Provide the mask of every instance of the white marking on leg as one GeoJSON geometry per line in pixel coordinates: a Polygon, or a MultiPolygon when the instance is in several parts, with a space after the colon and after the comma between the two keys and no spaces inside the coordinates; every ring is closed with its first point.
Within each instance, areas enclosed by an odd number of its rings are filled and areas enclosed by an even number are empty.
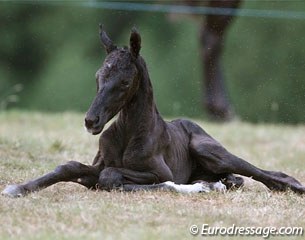
{"type": "Polygon", "coordinates": [[[10,197],[21,197],[25,195],[24,191],[22,191],[21,187],[18,185],[9,185],[0,193],[3,195],[10,197]]]}
{"type": "Polygon", "coordinates": [[[217,181],[219,182],[213,183],[213,190],[217,191],[224,192],[228,189],[226,187],[221,181],[217,181]]]}
{"type": "Polygon", "coordinates": [[[164,184],[170,187],[177,192],[182,193],[195,193],[206,192],[210,192],[211,189],[209,187],[202,183],[188,184],[175,184],[174,182],[168,181],[164,183],[164,184]]]}

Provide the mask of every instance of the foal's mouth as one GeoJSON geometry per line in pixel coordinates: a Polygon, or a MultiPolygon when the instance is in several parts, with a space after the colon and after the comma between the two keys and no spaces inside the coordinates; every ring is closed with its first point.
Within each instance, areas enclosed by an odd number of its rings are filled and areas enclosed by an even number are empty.
{"type": "Polygon", "coordinates": [[[87,132],[91,133],[93,135],[97,135],[101,133],[104,128],[105,124],[105,123],[102,122],[104,121],[99,121],[99,122],[93,125],[88,125],[85,120],[84,128],[85,128],[87,132]]]}
{"type": "Polygon", "coordinates": [[[84,125],[86,130],[93,135],[95,135],[100,134],[103,130],[106,124],[114,117],[117,112],[115,111],[104,111],[103,113],[98,115],[99,116],[92,117],[92,114],[90,118],[87,113],[85,120],[85,124],[84,125]],[[93,119],[95,120],[92,120],[93,119]]]}
{"type": "Polygon", "coordinates": [[[87,128],[85,125],[85,129],[88,130],[86,131],[92,134],[93,135],[97,135],[101,133],[104,127],[104,126],[93,128],[87,128]]]}

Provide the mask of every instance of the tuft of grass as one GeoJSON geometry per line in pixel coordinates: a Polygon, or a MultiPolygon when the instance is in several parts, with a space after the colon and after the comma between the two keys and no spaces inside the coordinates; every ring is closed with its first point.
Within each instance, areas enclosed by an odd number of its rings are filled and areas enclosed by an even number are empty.
{"type": "Polygon", "coordinates": [[[49,150],[52,152],[62,152],[65,148],[63,144],[60,140],[56,140],[50,145],[49,150]]]}
{"type": "MultiPolygon", "coordinates": [[[[305,226],[305,204],[304,197],[291,192],[281,193],[270,192],[261,184],[247,178],[245,186],[241,189],[224,193],[194,194],[188,195],[166,192],[146,192],[126,193],[117,191],[107,192],[90,191],[81,186],[71,183],[61,183],[19,199],[11,199],[0,195],[0,239],[188,239],[193,237],[189,232],[189,228],[192,224],[224,227],[234,225],[244,227],[262,227],[305,226]]],[[[83,116],[75,113],[47,114],[32,112],[9,111],[0,113],[0,191],[8,184],[19,183],[39,176],[52,170],[58,165],[71,160],[76,160],[87,164],[91,163],[97,151],[98,143],[98,136],[91,136],[82,129],[83,116]]],[[[305,126],[270,125],[260,124],[256,125],[240,122],[220,124],[197,121],[197,123],[234,153],[262,168],[286,172],[305,183],[304,159],[305,153],[305,126]]],[[[279,239],[302,239],[294,236],[277,238],[279,239]]],[[[219,236],[212,239],[223,238],[219,236]]]]}

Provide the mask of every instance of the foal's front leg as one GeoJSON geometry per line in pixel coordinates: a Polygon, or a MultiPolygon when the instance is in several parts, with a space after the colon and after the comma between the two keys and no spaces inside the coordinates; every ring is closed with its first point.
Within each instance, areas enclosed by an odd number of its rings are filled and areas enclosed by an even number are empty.
{"type": "Polygon", "coordinates": [[[157,190],[172,191],[182,193],[191,193],[208,192],[212,190],[219,191],[223,191],[227,188],[223,184],[219,182],[215,183],[209,183],[202,181],[192,184],[176,184],[171,181],[161,181],[157,174],[150,172],[141,172],[128,169],[109,167],[103,170],[100,174],[98,186],[101,190],[105,190],[109,191],[113,189],[119,189],[125,191],[152,191],[157,190]]]}
{"type": "MultiPolygon", "coordinates": [[[[163,157],[160,153],[154,156],[146,159],[148,161],[143,160],[138,163],[137,166],[141,165],[141,171],[135,170],[128,168],[106,167],[100,172],[98,184],[99,189],[108,190],[119,188],[125,190],[127,185],[131,186],[134,185],[146,185],[157,184],[168,181],[173,181],[173,176],[172,172],[165,162],[163,157]]],[[[134,161],[126,161],[126,166],[133,166],[134,161]]],[[[132,159],[137,159],[137,155],[129,158],[132,159]]]]}
{"type": "Polygon", "coordinates": [[[31,192],[38,191],[59,182],[66,182],[70,181],[78,183],[88,188],[95,188],[98,181],[99,174],[99,170],[93,166],[85,165],[81,163],[75,161],[71,161],[66,164],[60,165],[53,171],[44,175],[44,176],[38,178],[22,184],[16,185],[9,185],[3,190],[2,194],[12,197],[19,197],[24,196],[31,192]]]}
{"type": "Polygon", "coordinates": [[[114,189],[122,189],[122,187],[124,191],[124,185],[143,184],[156,184],[160,183],[159,177],[155,173],[149,172],[144,172],[136,171],[128,169],[111,167],[106,168],[100,172],[98,183],[98,187],[103,190],[107,190],[108,191],[114,189]]]}

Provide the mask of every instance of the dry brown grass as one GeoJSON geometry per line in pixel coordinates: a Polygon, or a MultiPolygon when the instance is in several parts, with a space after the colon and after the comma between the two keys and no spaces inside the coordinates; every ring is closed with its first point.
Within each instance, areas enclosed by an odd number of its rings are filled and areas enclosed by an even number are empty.
{"type": "MultiPolygon", "coordinates": [[[[44,190],[19,199],[12,199],[0,196],[0,239],[184,239],[193,238],[189,232],[189,227],[193,224],[207,223],[211,226],[248,226],[267,227],[298,226],[305,227],[305,197],[290,192],[284,193],[272,193],[260,184],[248,179],[243,189],[225,193],[215,193],[186,195],[164,192],[123,193],[119,192],[94,192],[72,183],[61,183],[44,190]]],[[[90,164],[97,150],[98,137],[94,137],[82,130],[82,115],[69,113],[61,114],[52,114],[5,112],[0,114],[0,191],[6,184],[22,182],[52,170],[55,166],[70,160],[76,160],[90,164]]],[[[305,126],[263,125],[254,125],[238,122],[222,125],[200,122],[205,129],[234,153],[263,168],[281,170],[298,178],[301,182],[305,183],[304,157],[305,153],[305,126]]],[[[278,239],[302,239],[302,237],[282,237],[278,239]]],[[[212,239],[224,238],[219,236],[212,239]]]]}

